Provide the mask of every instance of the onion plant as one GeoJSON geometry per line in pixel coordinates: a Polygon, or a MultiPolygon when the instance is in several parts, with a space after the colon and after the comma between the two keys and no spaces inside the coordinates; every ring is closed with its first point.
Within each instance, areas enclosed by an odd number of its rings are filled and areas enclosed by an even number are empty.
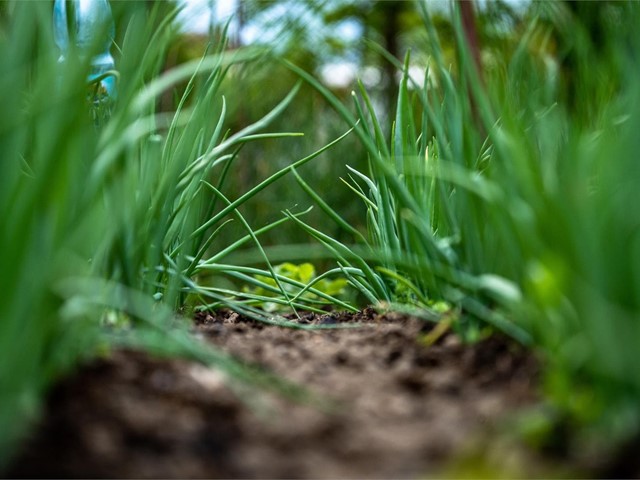
{"type": "MultiPolygon", "coordinates": [[[[552,31],[541,15],[531,15],[527,29],[509,56],[494,56],[493,67],[480,74],[468,51],[458,10],[451,11],[459,49],[457,67],[446,64],[425,3],[421,2],[430,57],[423,85],[417,85],[409,76],[410,54],[403,65],[391,57],[403,74],[390,136],[386,135],[366,90],[360,82],[353,94],[354,106],[349,109],[311,76],[291,63],[285,63],[319,91],[366,146],[370,162],[369,171],[352,171],[345,183],[368,208],[368,236],[353,245],[341,243],[300,219],[290,217],[332,251],[346,277],[373,302],[393,302],[416,310],[431,320],[453,317],[437,315],[443,301],[457,317],[455,326],[465,338],[475,338],[489,325],[540,351],[546,367],[544,381],[550,408],[546,412],[545,428],[569,424],[578,443],[588,455],[599,449],[613,447],[640,433],[640,373],[634,356],[640,340],[638,225],[637,215],[639,172],[637,160],[639,117],[637,40],[631,32],[639,13],[637,4],[626,5],[608,39],[620,70],[613,71],[613,62],[591,63],[609,71],[592,72],[608,82],[577,78],[571,80],[594,94],[583,98],[584,108],[572,109],[562,94],[562,71],[550,45],[552,31]],[[611,78],[619,79],[616,88],[611,88],[611,78]]],[[[351,231],[336,209],[326,203],[300,175],[299,184],[336,223],[351,231]]],[[[563,15],[565,36],[574,31],[577,40],[586,38],[583,26],[563,15]]],[[[581,45],[578,64],[590,64],[589,49],[581,45]]]]}
{"type": "MultiPolygon", "coordinates": [[[[246,193],[225,192],[225,179],[231,168],[252,168],[236,164],[238,150],[248,141],[274,141],[299,134],[264,132],[272,119],[282,113],[298,90],[294,89],[262,119],[236,133],[225,130],[225,101],[217,91],[224,76],[233,74],[233,66],[265,55],[263,50],[246,49],[225,53],[225,42],[211,47],[202,58],[161,73],[164,54],[173,36],[173,15],[160,15],[143,3],[119,3],[116,18],[120,30],[118,99],[96,125],[87,77],[91,55],[66,55],[63,65],[53,41],[51,7],[47,2],[13,2],[4,4],[0,37],[0,103],[0,217],[4,223],[0,244],[0,468],[7,462],[29,424],[37,415],[43,394],[51,383],[83,360],[113,345],[141,346],[160,354],[179,354],[221,367],[235,378],[264,382],[247,368],[187,335],[188,324],[175,315],[194,301],[229,307],[258,316],[258,310],[237,300],[244,293],[202,280],[208,270],[232,278],[246,273],[222,260],[250,242],[260,248],[259,234],[278,227],[281,221],[254,229],[244,220],[239,207],[294,168],[283,168],[246,193]],[[177,90],[178,84],[186,84],[174,112],[157,111],[158,97],[177,90]],[[246,233],[240,239],[228,236],[227,227],[231,221],[239,221],[246,233]],[[225,245],[217,253],[213,245],[225,245]]],[[[287,279],[274,274],[276,288],[291,306],[304,306],[305,298],[333,298],[306,285],[282,286],[287,279]],[[320,296],[295,295],[308,290],[320,296]]],[[[275,272],[266,258],[260,259],[268,267],[256,271],[266,276],[275,272]]],[[[335,142],[295,163],[302,166],[335,142]]],[[[270,379],[269,386],[285,385],[280,380],[270,379]]]]}

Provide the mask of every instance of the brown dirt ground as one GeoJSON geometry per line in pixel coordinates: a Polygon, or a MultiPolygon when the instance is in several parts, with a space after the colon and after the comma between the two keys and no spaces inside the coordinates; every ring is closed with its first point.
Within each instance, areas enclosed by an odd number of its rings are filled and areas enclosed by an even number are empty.
{"type": "Polygon", "coordinates": [[[334,403],[331,411],[303,405],[270,393],[236,386],[231,389],[220,371],[183,360],[154,358],[142,352],[116,351],[107,358],[96,360],[56,386],[48,398],[45,416],[8,472],[10,477],[211,478],[413,478],[441,474],[450,459],[504,422],[505,415],[536,403],[537,364],[533,356],[503,337],[494,337],[466,346],[450,331],[428,348],[420,340],[432,327],[416,318],[397,314],[378,314],[369,308],[359,314],[304,315],[301,323],[327,325],[360,322],[361,329],[296,330],[256,323],[229,312],[197,315],[195,333],[235,356],[306,387],[334,403]]]}

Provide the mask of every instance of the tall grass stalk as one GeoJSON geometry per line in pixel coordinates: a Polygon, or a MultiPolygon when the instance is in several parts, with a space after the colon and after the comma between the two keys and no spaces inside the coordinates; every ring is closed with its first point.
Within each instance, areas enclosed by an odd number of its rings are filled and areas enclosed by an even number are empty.
{"type": "MultiPolygon", "coordinates": [[[[399,67],[403,73],[390,137],[386,137],[367,93],[359,82],[352,109],[346,107],[314,78],[291,63],[284,63],[323,95],[359,138],[369,153],[370,171],[352,171],[347,183],[368,208],[368,235],[364,249],[341,244],[300,219],[292,219],[331,250],[353,284],[372,300],[406,304],[428,310],[444,299],[459,315],[457,327],[466,338],[478,338],[489,324],[542,351],[546,364],[545,388],[554,414],[547,420],[576,426],[580,445],[597,450],[615,445],[640,431],[640,373],[634,358],[640,335],[638,220],[637,216],[639,170],[636,158],[640,113],[637,86],[638,62],[630,45],[637,45],[629,32],[639,15],[637,3],[625,6],[626,16],[607,40],[623,61],[620,72],[609,72],[621,85],[607,97],[598,92],[581,100],[589,105],[577,110],[564,103],[557,61],[539,39],[550,37],[549,25],[534,17],[510,58],[495,56],[496,65],[481,79],[466,48],[458,10],[452,11],[460,59],[456,69],[445,63],[425,2],[420,2],[432,56],[423,85],[416,85],[409,76],[410,54],[399,67]]],[[[300,185],[336,223],[349,230],[337,213],[298,175],[300,185]]],[[[572,81],[596,88],[599,83],[578,77],[572,81]]],[[[589,49],[581,47],[581,62],[590,62],[589,49]]],[[[577,22],[566,28],[583,29],[577,22]]]]}
{"type": "MultiPolygon", "coordinates": [[[[3,107],[0,117],[0,213],[3,224],[0,251],[0,469],[9,460],[28,424],[38,415],[41,399],[49,384],[82,361],[113,345],[132,345],[163,353],[177,353],[224,368],[231,376],[255,380],[256,376],[227,357],[187,336],[188,325],[175,315],[195,298],[215,299],[216,305],[234,306],[256,317],[260,311],[235,300],[238,292],[200,283],[197,277],[210,268],[232,280],[246,273],[231,265],[218,266],[221,259],[251,241],[260,249],[259,236],[283,221],[253,229],[243,218],[238,208],[294,168],[282,169],[249,191],[232,198],[225,192],[225,179],[231,168],[251,168],[237,164],[237,153],[245,142],[275,140],[300,134],[264,132],[272,120],[284,111],[298,90],[294,89],[262,119],[234,133],[225,130],[225,103],[217,91],[223,78],[233,74],[234,65],[263,56],[263,50],[247,49],[226,53],[224,42],[200,59],[161,73],[162,58],[172,37],[172,15],[162,18],[139,2],[118,4],[118,24],[124,31],[120,48],[118,98],[107,121],[96,128],[87,97],[88,59],[69,57],[63,65],[58,63],[52,33],[49,3],[16,1],[6,5],[0,38],[0,97],[3,107]],[[174,112],[158,112],[156,107],[158,96],[187,82],[174,112]],[[233,216],[243,224],[248,235],[236,241],[226,233],[233,216]],[[217,255],[211,246],[222,237],[225,248],[217,255]]],[[[290,285],[276,276],[277,288],[286,303],[294,307],[307,305],[297,292],[314,288],[310,285],[290,285]]],[[[304,164],[323,152],[324,148],[295,164],[304,164]]],[[[317,297],[329,302],[333,299],[316,290],[317,297]]],[[[267,259],[268,268],[259,273],[274,273],[267,259]]]]}

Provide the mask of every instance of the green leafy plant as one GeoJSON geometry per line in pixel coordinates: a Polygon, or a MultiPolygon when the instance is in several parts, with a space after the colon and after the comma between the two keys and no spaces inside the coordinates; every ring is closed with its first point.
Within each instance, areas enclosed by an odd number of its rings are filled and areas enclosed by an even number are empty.
{"type": "MultiPolygon", "coordinates": [[[[347,280],[343,278],[331,279],[316,276],[315,267],[310,263],[295,264],[289,262],[273,266],[274,273],[279,277],[283,277],[291,281],[283,286],[293,301],[307,302],[317,307],[322,305],[331,306],[336,302],[324,300],[310,289],[320,292],[326,296],[339,297],[343,295],[347,286],[347,280]]],[[[255,298],[270,298],[281,295],[274,277],[262,275],[253,275],[258,286],[251,287],[247,286],[243,287],[243,292],[255,298]]],[[[268,312],[272,312],[280,310],[287,310],[291,307],[287,304],[282,304],[268,301],[256,300],[256,305],[268,312]]]]}

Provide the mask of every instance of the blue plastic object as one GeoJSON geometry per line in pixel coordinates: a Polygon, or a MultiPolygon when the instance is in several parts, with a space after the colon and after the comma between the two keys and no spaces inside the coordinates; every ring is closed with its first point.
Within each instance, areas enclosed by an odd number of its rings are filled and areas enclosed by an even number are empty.
{"type": "Polygon", "coordinates": [[[110,48],[115,34],[114,24],[110,6],[108,0],[55,0],[53,10],[54,40],[61,52],[60,62],[64,62],[67,56],[74,52],[79,55],[88,55],[90,50],[98,47],[99,53],[91,58],[91,71],[88,78],[89,84],[96,84],[95,90],[98,94],[94,100],[98,102],[108,99],[113,100],[116,95],[116,78],[114,60],[110,52],[110,48]]]}

